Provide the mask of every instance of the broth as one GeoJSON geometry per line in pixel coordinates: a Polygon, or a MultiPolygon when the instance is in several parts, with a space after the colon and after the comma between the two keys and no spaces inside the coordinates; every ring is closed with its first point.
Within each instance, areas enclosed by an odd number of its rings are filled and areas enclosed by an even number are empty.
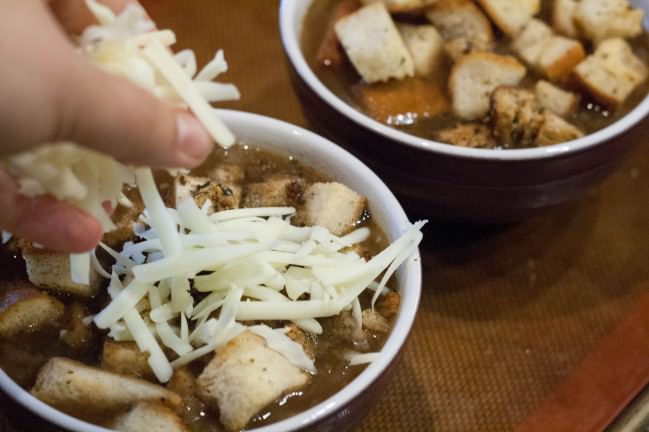
{"type": "MultiPolygon", "coordinates": [[[[308,63],[318,79],[337,96],[354,108],[369,115],[363,106],[356,90],[360,85],[365,85],[351,63],[346,58],[340,66],[326,65],[316,59],[318,50],[328,27],[335,6],[343,0],[315,0],[311,4],[305,16],[301,38],[301,48],[308,63]]],[[[611,124],[625,115],[639,104],[649,92],[649,78],[634,91],[622,105],[613,111],[609,110],[584,94],[579,107],[569,121],[584,132],[590,134],[611,124]]],[[[383,122],[396,129],[426,139],[434,139],[434,134],[442,129],[468,123],[449,112],[427,118],[420,118],[413,122],[408,119],[401,121],[383,122]]],[[[649,65],[649,36],[646,32],[630,41],[635,53],[645,64],[649,65]]],[[[494,49],[496,53],[514,55],[503,35],[494,26],[495,36],[495,45],[494,49]]],[[[452,64],[448,58],[440,75],[423,79],[435,83],[444,82],[443,87],[449,97],[446,85],[452,64]]],[[[520,86],[530,88],[542,77],[528,67],[528,74],[520,86]]],[[[547,22],[550,16],[552,0],[542,0],[542,10],[538,17],[547,22]]],[[[428,23],[425,19],[406,15],[395,15],[395,22],[428,23]]],[[[587,48],[587,54],[593,49],[587,48]]],[[[486,117],[483,122],[489,122],[486,117]]]]}
{"type": "MultiPolygon", "coordinates": [[[[303,389],[283,396],[269,405],[250,420],[248,428],[263,426],[290,417],[323,401],[344,387],[363,370],[364,366],[349,366],[343,354],[354,348],[353,343],[326,332],[314,338],[316,355],[315,360],[317,372],[303,389]]],[[[65,326],[65,318],[50,328],[12,339],[0,340],[0,367],[20,385],[28,391],[33,385],[39,369],[53,356],[64,356],[92,366],[100,366],[102,345],[106,336],[95,328],[92,343],[81,351],[73,349],[60,341],[58,335],[65,326]]],[[[201,175],[221,165],[235,165],[243,168],[245,179],[242,185],[262,181],[270,175],[285,175],[298,176],[308,182],[325,181],[329,178],[305,166],[290,156],[273,153],[251,146],[236,145],[228,150],[217,149],[212,157],[192,174],[201,175]]],[[[2,266],[0,294],[11,280],[26,280],[25,264],[19,252],[6,246],[0,256],[2,266]]],[[[183,417],[192,432],[223,431],[216,413],[210,410],[187,407],[183,417]]],[[[388,245],[387,238],[368,214],[360,224],[371,229],[372,236],[361,245],[373,255],[388,245]]],[[[96,313],[104,307],[108,300],[105,293],[82,303],[90,313],[96,313]]],[[[384,342],[387,334],[368,331],[369,351],[378,351],[384,342]]],[[[162,196],[169,198],[171,177],[165,173],[157,173],[157,180],[162,196]]],[[[113,413],[103,418],[89,417],[77,412],[70,413],[84,419],[107,427],[113,420],[113,413]]],[[[213,354],[209,354],[189,364],[191,370],[199,372],[213,354]]],[[[68,296],[62,296],[50,293],[66,304],[66,308],[74,299],[68,296]]],[[[366,293],[360,298],[363,308],[368,307],[370,297],[366,293]]],[[[326,318],[320,320],[325,328],[336,318],[326,318]]],[[[137,201],[137,194],[131,189],[129,197],[137,201]]],[[[125,210],[119,208],[115,216],[121,215],[125,210]]]]}

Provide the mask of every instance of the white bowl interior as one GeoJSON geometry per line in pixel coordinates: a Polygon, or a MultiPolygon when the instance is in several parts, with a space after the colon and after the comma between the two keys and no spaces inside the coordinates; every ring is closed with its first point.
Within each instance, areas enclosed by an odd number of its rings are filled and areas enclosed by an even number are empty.
{"type": "MultiPolygon", "coordinates": [[[[300,46],[303,20],[313,0],[281,0],[279,16],[281,39],[289,60],[299,75],[318,96],[343,115],[363,127],[400,143],[417,148],[452,156],[492,160],[516,160],[548,158],[568,152],[577,152],[607,141],[621,134],[642,120],[649,112],[649,96],[645,97],[642,102],[622,118],[607,127],[578,139],[569,142],[537,148],[499,150],[466,148],[417,137],[387,126],[362,113],[339,98],[320,81],[307,63],[300,46]]],[[[649,16],[649,0],[630,0],[634,6],[643,8],[649,16]]]]}
{"type": "MultiPolygon", "coordinates": [[[[217,110],[218,114],[233,131],[241,143],[287,153],[319,171],[339,180],[358,192],[368,197],[372,214],[391,241],[403,233],[409,223],[406,214],[385,184],[368,168],[351,154],[313,133],[287,123],[254,114],[225,110],[217,110]]],[[[366,368],[355,380],[333,396],[301,414],[265,427],[253,429],[257,432],[273,432],[288,431],[306,426],[337,411],[360,393],[380,375],[396,356],[408,335],[413,324],[419,301],[421,286],[421,273],[420,256],[416,253],[398,272],[399,289],[402,297],[400,313],[395,325],[382,350],[382,356],[366,368]]],[[[56,425],[78,432],[106,432],[109,430],[82,421],[61,412],[36,399],[10,379],[4,372],[0,369],[0,388],[25,407],[56,425]]]]}

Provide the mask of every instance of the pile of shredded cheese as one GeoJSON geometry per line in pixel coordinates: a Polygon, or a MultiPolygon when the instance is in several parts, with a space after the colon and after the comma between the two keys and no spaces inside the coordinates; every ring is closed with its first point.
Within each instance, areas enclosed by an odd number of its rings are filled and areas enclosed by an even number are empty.
{"type": "MultiPolygon", "coordinates": [[[[425,222],[413,224],[399,239],[367,262],[349,247],[368,239],[369,228],[360,228],[342,237],[335,236],[323,227],[298,227],[291,225],[289,219],[295,212],[295,208],[247,208],[223,211],[211,214],[209,201],[200,209],[191,197],[181,202],[176,209],[166,208],[159,194],[150,169],[136,169],[136,182],[146,208],[134,230],[140,241],[126,243],[120,253],[102,245],[116,260],[111,274],[98,267],[103,276],[110,278],[109,292],[112,302],[93,319],[98,328],[109,330],[109,336],[119,341],[134,340],[141,350],[149,353],[149,364],[159,380],[165,383],[171,376],[172,370],[214,350],[247,329],[265,338],[269,346],[306,371],[315,372],[314,361],[305,354],[303,347],[286,336],[287,328],[273,329],[265,325],[246,326],[240,322],[277,320],[290,321],[306,332],[320,335],[322,328],[317,318],[337,315],[344,310],[351,310],[359,330],[362,326],[359,295],[369,288],[374,290],[373,303],[387,288],[386,283],[400,265],[414,253],[422,237],[420,229],[425,222]],[[167,347],[177,355],[170,363],[162,347],[167,347]]],[[[376,355],[365,353],[349,359],[352,364],[371,361],[376,355]]]]}
{"type": "MultiPolygon", "coordinates": [[[[86,0],[86,4],[95,16],[99,24],[87,28],[78,40],[79,48],[90,61],[107,72],[125,77],[160,98],[180,108],[188,108],[194,113],[217,143],[224,147],[232,145],[236,139],[211,109],[209,102],[238,99],[240,94],[234,85],[212,82],[216,77],[228,69],[222,51],[218,51],[213,60],[197,73],[195,54],[189,49],[174,55],[168,47],[175,43],[175,34],[169,30],[157,30],[140,5],[131,4],[118,16],[95,0],[86,0]]],[[[133,168],[122,165],[111,157],[70,142],[45,143],[36,149],[7,157],[0,164],[18,180],[21,193],[27,196],[50,194],[84,210],[98,218],[106,232],[114,228],[110,218],[102,204],[108,201],[114,208],[119,198],[123,185],[133,183],[133,168]]],[[[82,268],[77,270],[76,274],[83,274],[82,268]]]]}

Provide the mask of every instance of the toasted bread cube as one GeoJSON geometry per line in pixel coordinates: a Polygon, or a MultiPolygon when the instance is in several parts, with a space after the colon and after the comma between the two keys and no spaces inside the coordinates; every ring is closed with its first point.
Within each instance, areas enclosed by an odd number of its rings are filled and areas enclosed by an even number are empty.
{"type": "Polygon", "coordinates": [[[567,37],[576,39],[580,37],[579,29],[577,28],[575,20],[575,15],[577,8],[578,0],[554,0],[552,12],[552,25],[555,31],[560,34],[567,37]]]}
{"type": "Polygon", "coordinates": [[[240,191],[238,187],[226,185],[217,182],[208,177],[200,177],[181,174],[174,179],[174,194],[176,208],[184,199],[193,198],[198,207],[202,207],[208,200],[212,205],[210,212],[238,208],[240,201],[240,191]]]}
{"type": "Polygon", "coordinates": [[[107,413],[122,411],[139,401],[154,401],[162,403],[178,412],[182,407],[182,400],[179,395],[161,386],[139,379],[124,376],[92,367],[70,359],[59,357],[53,357],[40,370],[31,392],[35,397],[52,406],[73,415],[81,415],[85,417],[92,415],[103,415],[107,413]]]}
{"type": "Polygon", "coordinates": [[[33,332],[50,326],[54,326],[63,315],[65,308],[61,302],[50,296],[38,290],[31,284],[25,281],[5,282],[0,292],[0,338],[10,338],[22,334],[33,332]]]}
{"type": "Polygon", "coordinates": [[[359,7],[358,2],[354,0],[344,0],[337,3],[334,7],[324,36],[319,46],[316,56],[317,62],[326,66],[339,66],[345,61],[345,54],[339,41],[335,33],[334,27],[336,22],[342,18],[356,11],[359,7]]]}
{"type": "Polygon", "coordinates": [[[98,293],[101,280],[100,276],[91,265],[90,281],[89,285],[80,284],[72,281],[71,277],[70,262],[70,258],[68,254],[50,251],[45,249],[39,249],[29,245],[25,245],[22,249],[23,257],[25,261],[27,274],[30,281],[39,288],[61,293],[66,293],[81,297],[92,297],[98,293]]]}
{"type": "Polygon", "coordinates": [[[354,91],[358,96],[361,104],[369,115],[376,120],[391,125],[410,125],[421,119],[429,118],[448,111],[450,107],[449,99],[445,94],[444,89],[428,80],[416,78],[400,81],[392,81],[387,83],[361,84],[355,87],[354,91]]]}
{"type": "Polygon", "coordinates": [[[91,348],[95,335],[92,327],[84,322],[89,314],[82,304],[76,301],[71,303],[66,307],[65,314],[65,322],[64,329],[61,330],[59,338],[67,345],[77,352],[84,352],[91,348]]]}
{"type": "Polygon", "coordinates": [[[530,90],[514,87],[503,86],[496,89],[491,96],[491,114],[493,126],[493,134],[501,145],[505,148],[534,146],[536,137],[544,121],[543,110],[537,101],[534,93],[530,90]]]}
{"type": "Polygon", "coordinates": [[[302,202],[306,184],[305,180],[299,177],[278,176],[270,178],[263,182],[249,184],[245,188],[242,201],[242,207],[264,207],[287,206],[297,206],[302,202]]]}
{"type": "Polygon", "coordinates": [[[512,57],[500,55],[488,52],[472,52],[460,59],[452,68],[449,81],[449,86],[452,97],[453,111],[461,118],[469,120],[479,119],[489,113],[490,95],[495,88],[502,85],[518,85],[526,74],[526,67],[512,57]]]}
{"type": "Polygon", "coordinates": [[[644,12],[641,8],[633,9],[627,0],[579,0],[575,13],[574,19],[580,31],[580,34],[596,44],[611,38],[632,38],[641,34],[643,30],[642,24],[644,12]]]}
{"type": "Polygon", "coordinates": [[[578,108],[580,101],[580,95],[563,89],[554,85],[547,81],[541,80],[536,83],[535,90],[536,98],[542,107],[549,110],[562,117],[567,118],[571,116],[578,108]]]}
{"type": "Polygon", "coordinates": [[[415,74],[422,77],[431,76],[438,73],[443,64],[444,58],[444,41],[435,27],[431,25],[422,25],[398,24],[397,27],[405,43],[409,50],[415,65],[415,74]]]}
{"type": "Polygon", "coordinates": [[[539,12],[541,4],[539,0],[479,0],[480,4],[498,28],[509,37],[515,36],[528,22],[531,18],[539,12]]]}
{"type": "Polygon", "coordinates": [[[389,332],[391,327],[390,322],[376,311],[372,309],[366,309],[362,311],[362,318],[363,326],[367,329],[371,331],[381,333],[385,333],[389,332]]]}
{"type": "Polygon", "coordinates": [[[250,332],[244,332],[216,352],[214,357],[198,378],[197,383],[200,397],[212,408],[219,411],[221,421],[228,430],[241,430],[255,414],[265,406],[284,394],[301,388],[309,381],[309,376],[293,364],[281,354],[269,348],[263,338],[250,332]]]}
{"type": "Polygon", "coordinates": [[[400,79],[414,76],[415,70],[414,61],[385,6],[381,1],[366,6],[339,20],[335,26],[335,31],[347,55],[357,71],[366,82],[370,83],[388,80],[392,78],[400,79]]]}
{"type": "Polygon", "coordinates": [[[376,310],[384,317],[389,320],[393,320],[397,315],[399,311],[400,307],[400,296],[398,292],[393,291],[389,291],[388,293],[380,297],[377,301],[376,306],[376,310]]]}
{"type": "Polygon", "coordinates": [[[543,112],[544,120],[536,138],[535,146],[543,146],[567,142],[581,137],[585,134],[582,131],[576,127],[555,114],[547,110],[543,112]]]}
{"type": "Polygon", "coordinates": [[[498,146],[497,142],[493,137],[490,128],[482,124],[475,123],[464,124],[453,127],[440,130],[434,134],[434,139],[441,142],[469,148],[494,148],[498,146]]]}
{"type": "Polygon", "coordinates": [[[470,0],[439,0],[426,10],[426,18],[438,29],[447,43],[447,51],[453,59],[457,59],[461,54],[465,54],[473,50],[492,50],[494,37],[490,21],[480,9],[470,0]]]}
{"type": "Polygon", "coordinates": [[[304,351],[307,355],[313,359],[315,359],[316,353],[316,344],[313,338],[308,335],[295,324],[292,323],[287,326],[288,330],[285,335],[295,342],[301,345],[304,351]]]}
{"type": "Polygon", "coordinates": [[[586,55],[584,49],[579,41],[554,34],[552,29],[539,19],[532,19],[514,39],[512,46],[518,55],[530,66],[552,80],[559,80],[570,74],[576,65],[580,63],[586,55]]]}
{"type": "Polygon", "coordinates": [[[246,173],[243,167],[237,164],[228,163],[224,163],[218,165],[212,169],[207,173],[208,177],[218,183],[225,184],[238,184],[245,180],[246,173]]]}
{"type": "Polygon", "coordinates": [[[305,203],[295,216],[296,222],[309,226],[320,226],[328,229],[332,234],[340,236],[350,232],[361,220],[367,207],[367,199],[341,183],[335,182],[319,182],[311,185],[305,192],[305,203]]]}
{"type": "Polygon", "coordinates": [[[617,38],[604,41],[598,46],[594,54],[590,55],[575,68],[575,76],[582,87],[596,99],[603,104],[614,108],[622,104],[635,89],[646,80],[649,71],[646,64],[634,54],[629,44],[624,39],[617,38]]]}
{"type": "Polygon", "coordinates": [[[118,342],[106,338],[104,342],[101,361],[101,368],[110,371],[123,375],[152,380],[154,375],[148,362],[149,353],[143,353],[134,342],[118,342]]]}
{"type": "Polygon", "coordinates": [[[115,421],[112,426],[115,430],[122,432],[142,432],[146,431],[155,432],[188,432],[189,430],[178,415],[168,407],[160,403],[147,401],[143,401],[138,403],[126,413],[119,416],[115,421]]]}
{"type": "Polygon", "coordinates": [[[361,0],[363,4],[370,4],[378,1],[383,2],[390,13],[405,13],[416,12],[427,6],[436,2],[438,0],[361,0]]]}
{"type": "Polygon", "coordinates": [[[206,404],[198,397],[198,390],[196,382],[197,377],[192,373],[189,367],[184,366],[174,370],[173,374],[167,386],[168,389],[180,395],[183,399],[184,407],[183,418],[189,422],[203,415],[206,409],[206,404]]]}

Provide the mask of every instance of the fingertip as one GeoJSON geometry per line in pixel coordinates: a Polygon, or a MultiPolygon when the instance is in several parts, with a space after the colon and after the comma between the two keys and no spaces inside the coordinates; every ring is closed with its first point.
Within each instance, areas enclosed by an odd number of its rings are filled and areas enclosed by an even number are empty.
{"type": "Polygon", "coordinates": [[[178,112],[176,115],[176,137],[180,154],[180,166],[194,167],[200,165],[209,155],[213,149],[214,144],[211,138],[207,132],[197,119],[192,115],[186,112],[178,112]]]}

